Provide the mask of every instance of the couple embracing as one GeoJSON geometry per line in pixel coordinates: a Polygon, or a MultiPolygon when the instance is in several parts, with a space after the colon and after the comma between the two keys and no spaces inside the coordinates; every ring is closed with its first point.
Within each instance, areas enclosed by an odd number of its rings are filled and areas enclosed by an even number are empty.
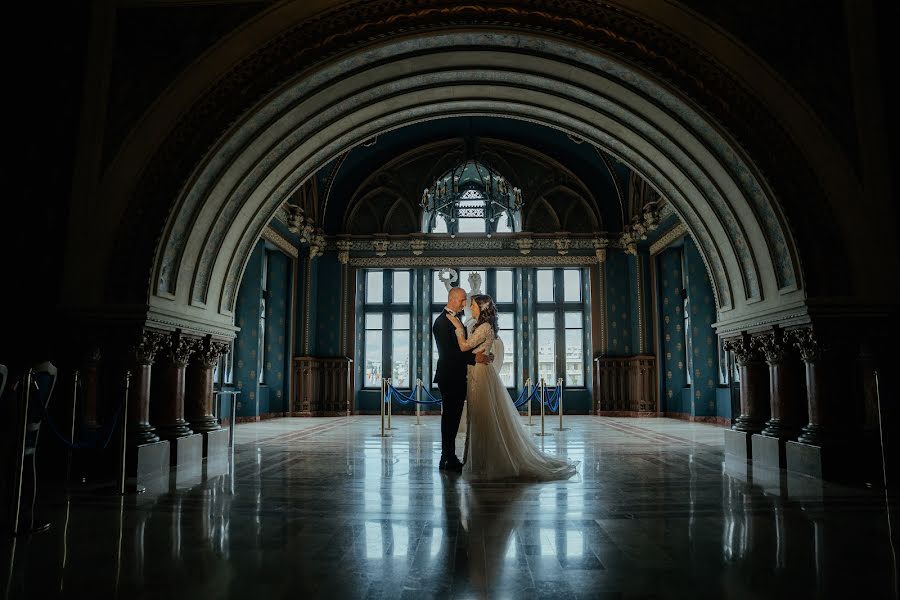
{"type": "Polygon", "coordinates": [[[433,323],[432,329],[439,355],[434,381],[442,392],[443,412],[441,423],[442,449],[439,469],[462,472],[467,479],[478,481],[523,480],[541,481],[567,479],[576,473],[576,464],[543,453],[538,449],[524,425],[495,367],[491,350],[497,337],[498,313],[492,298],[487,295],[474,295],[469,312],[476,322],[470,336],[460,320],[466,304],[466,293],[462,288],[450,288],[446,307],[433,323]],[[455,443],[465,403],[468,407],[469,452],[465,465],[455,455],[455,443]]]}

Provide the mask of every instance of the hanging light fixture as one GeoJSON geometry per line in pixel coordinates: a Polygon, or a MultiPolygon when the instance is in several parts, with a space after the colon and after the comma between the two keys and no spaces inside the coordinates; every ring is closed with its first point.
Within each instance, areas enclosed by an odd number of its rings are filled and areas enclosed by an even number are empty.
{"type": "Polygon", "coordinates": [[[436,179],[430,187],[423,190],[420,204],[424,211],[426,232],[433,231],[438,218],[445,218],[448,231],[453,238],[459,231],[460,219],[484,219],[486,233],[489,238],[496,231],[501,218],[507,218],[507,226],[510,231],[520,230],[520,212],[523,205],[522,191],[517,187],[513,186],[496,170],[477,158],[478,154],[475,141],[467,139],[465,157],[451,169],[436,179]]]}

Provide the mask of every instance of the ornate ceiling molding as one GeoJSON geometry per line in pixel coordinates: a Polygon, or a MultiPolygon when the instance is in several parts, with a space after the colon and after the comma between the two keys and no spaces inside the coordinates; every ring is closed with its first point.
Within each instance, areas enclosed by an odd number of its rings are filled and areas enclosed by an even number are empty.
{"type": "Polygon", "coordinates": [[[658,239],[650,245],[650,254],[655,255],[663,250],[673,242],[687,234],[688,230],[685,224],[680,222],[664,233],[658,239]]]}

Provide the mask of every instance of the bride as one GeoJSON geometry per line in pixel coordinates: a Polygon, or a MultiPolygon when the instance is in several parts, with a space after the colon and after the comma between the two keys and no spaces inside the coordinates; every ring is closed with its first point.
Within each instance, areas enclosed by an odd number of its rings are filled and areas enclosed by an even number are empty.
{"type": "MultiPolygon", "coordinates": [[[[470,441],[468,457],[462,475],[471,480],[557,480],[570,478],[576,471],[576,464],[541,452],[534,443],[496,370],[491,364],[478,364],[469,367],[467,398],[466,404],[469,415],[468,433],[470,441]]],[[[466,339],[462,324],[456,316],[448,317],[455,327],[460,350],[477,353],[491,350],[496,336],[498,319],[497,308],[489,295],[476,295],[472,298],[471,313],[476,322],[474,332],[466,339]]]]}

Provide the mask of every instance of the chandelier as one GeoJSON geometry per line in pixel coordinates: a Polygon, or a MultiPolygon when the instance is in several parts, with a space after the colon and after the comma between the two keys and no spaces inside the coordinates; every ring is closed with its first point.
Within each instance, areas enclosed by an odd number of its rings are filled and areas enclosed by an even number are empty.
{"type": "Polygon", "coordinates": [[[511,184],[493,168],[474,158],[473,143],[467,142],[466,158],[435,180],[431,187],[423,190],[420,204],[424,212],[425,232],[431,232],[436,228],[438,218],[443,218],[446,223],[448,233],[454,238],[457,233],[468,230],[461,226],[463,220],[484,220],[484,231],[488,237],[497,232],[499,227],[507,232],[520,230],[520,211],[523,205],[521,190],[511,184]]]}

